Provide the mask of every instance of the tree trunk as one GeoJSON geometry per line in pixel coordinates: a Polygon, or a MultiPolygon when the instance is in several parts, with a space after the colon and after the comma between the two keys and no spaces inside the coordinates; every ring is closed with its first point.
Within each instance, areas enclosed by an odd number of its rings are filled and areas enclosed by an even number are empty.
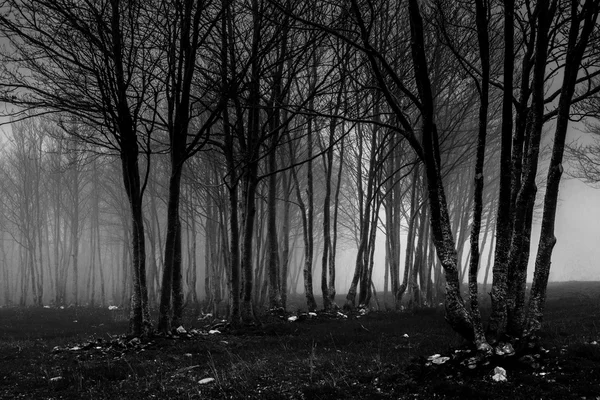
{"type": "Polygon", "coordinates": [[[181,178],[181,161],[177,156],[172,153],[176,150],[172,150],[171,157],[171,174],[169,182],[169,189],[167,211],[167,230],[166,235],[164,265],[163,270],[158,324],[157,328],[159,332],[168,333],[171,329],[171,324],[178,325],[180,321],[183,303],[182,284],[181,257],[181,225],[179,213],[181,178]]]}
{"type": "Polygon", "coordinates": [[[151,325],[148,307],[148,299],[146,283],[145,252],[145,243],[142,196],[138,163],[138,151],[135,136],[127,135],[122,132],[122,148],[121,157],[124,181],[126,191],[131,209],[132,249],[132,282],[131,307],[129,329],[129,334],[137,336],[149,334],[151,325]]]}
{"type": "Polygon", "coordinates": [[[452,328],[467,340],[474,340],[472,321],[460,293],[460,287],[457,255],[451,229],[446,200],[441,176],[440,155],[437,130],[434,120],[434,111],[433,98],[429,76],[423,36],[423,22],[421,17],[417,0],[408,0],[409,19],[411,30],[411,50],[413,59],[415,78],[421,102],[422,128],[423,132],[422,142],[430,208],[430,221],[432,229],[433,239],[439,259],[445,272],[446,282],[446,320],[452,328]]]}
{"type": "Polygon", "coordinates": [[[538,6],[536,43],[535,52],[535,62],[533,70],[532,99],[531,111],[532,123],[532,128],[528,135],[526,157],[523,169],[523,181],[516,198],[515,213],[511,247],[509,255],[510,260],[508,272],[507,315],[506,329],[508,334],[512,336],[520,336],[524,327],[524,310],[526,277],[529,253],[529,246],[533,208],[537,191],[535,180],[537,173],[540,145],[544,121],[544,91],[549,39],[549,29],[555,14],[550,8],[549,4],[542,3],[538,6]]]}
{"type": "Polygon", "coordinates": [[[513,118],[513,108],[512,104],[513,98],[514,44],[514,0],[506,0],[504,4],[504,69],[503,73],[504,79],[504,86],[502,106],[501,148],[500,163],[500,183],[496,224],[496,244],[493,271],[492,269],[493,279],[491,294],[492,304],[492,313],[489,320],[488,334],[492,343],[498,341],[505,330],[507,315],[506,305],[507,285],[507,276],[512,229],[511,210],[511,157],[513,118]]]}
{"type": "Polygon", "coordinates": [[[562,163],[572,98],[575,90],[577,77],[583,55],[598,17],[599,7],[596,1],[586,0],[582,8],[582,16],[578,15],[579,2],[571,1],[571,15],[569,37],[564,73],[563,83],[559,100],[558,113],[552,155],[548,172],[541,231],[530,298],[525,331],[526,336],[536,336],[541,329],[542,319],[546,296],[546,290],[549,276],[551,256],[556,240],[554,233],[555,218],[556,214],[560,181],[563,170],[562,163]],[[579,25],[581,20],[584,24],[581,30],[579,25]]]}
{"type": "Polygon", "coordinates": [[[489,56],[489,40],[488,35],[487,8],[484,0],[476,0],[476,15],[479,50],[482,68],[482,74],[480,98],[479,120],[474,183],[473,206],[473,218],[470,241],[471,247],[471,257],[469,269],[469,288],[471,315],[474,329],[475,342],[477,349],[486,341],[479,305],[477,276],[478,277],[480,253],[479,240],[483,210],[484,165],[487,131],[487,119],[489,100],[489,77],[490,73],[489,56]]]}

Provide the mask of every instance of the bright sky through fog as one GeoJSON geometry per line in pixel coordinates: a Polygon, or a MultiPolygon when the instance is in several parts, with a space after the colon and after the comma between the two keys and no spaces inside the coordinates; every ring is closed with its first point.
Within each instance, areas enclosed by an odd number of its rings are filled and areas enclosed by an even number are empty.
{"type": "MultiPolygon", "coordinates": [[[[600,189],[593,188],[576,179],[570,178],[564,173],[559,192],[559,203],[556,219],[555,232],[557,243],[553,251],[550,281],[586,280],[591,281],[600,281],[600,189]]],[[[374,284],[379,288],[383,288],[383,277],[385,254],[385,242],[382,234],[378,232],[377,248],[375,254],[374,284]]],[[[355,250],[341,251],[338,265],[346,267],[348,271],[340,272],[340,285],[347,288],[352,277],[356,254],[355,250]]],[[[528,281],[532,280],[535,261],[539,239],[541,219],[541,208],[532,229],[530,261],[528,271],[528,281]]],[[[590,143],[594,138],[592,134],[583,132],[571,125],[567,142],[575,140],[584,143],[590,143]]],[[[406,236],[404,233],[401,237],[402,247],[401,252],[402,266],[406,249],[406,236]]],[[[540,165],[544,181],[547,173],[546,167],[547,160],[540,165]]],[[[539,190],[537,203],[541,204],[543,200],[543,189],[539,190]]],[[[487,253],[482,256],[482,264],[480,268],[484,268],[487,260],[487,253]]],[[[550,127],[546,140],[554,133],[554,127],[550,127]]],[[[479,281],[483,282],[483,272],[480,270],[479,281]]]]}

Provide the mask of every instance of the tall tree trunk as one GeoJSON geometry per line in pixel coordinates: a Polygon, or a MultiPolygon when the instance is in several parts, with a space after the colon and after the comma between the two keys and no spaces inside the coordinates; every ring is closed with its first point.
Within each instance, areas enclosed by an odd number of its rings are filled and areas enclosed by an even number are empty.
{"type": "Polygon", "coordinates": [[[181,259],[182,255],[181,248],[181,224],[179,215],[181,176],[181,160],[176,156],[172,154],[171,166],[172,170],[169,182],[169,189],[167,211],[167,225],[164,263],[160,304],[159,309],[158,332],[167,333],[171,330],[171,324],[178,326],[181,316],[183,301],[181,259]]]}
{"type": "Polygon", "coordinates": [[[73,205],[71,217],[71,236],[72,244],[71,251],[73,274],[72,278],[73,280],[73,302],[76,307],[79,301],[78,290],[78,280],[79,270],[78,266],[79,244],[79,196],[80,192],[79,183],[79,173],[76,160],[72,166],[73,170],[71,172],[72,185],[71,192],[73,205]]]}
{"type": "Polygon", "coordinates": [[[446,320],[453,329],[468,340],[474,340],[474,333],[471,319],[460,293],[460,287],[457,255],[451,230],[446,199],[441,175],[440,154],[437,129],[434,120],[434,107],[423,36],[423,22],[419,9],[418,0],[409,0],[408,5],[411,34],[411,49],[414,67],[415,78],[421,102],[421,108],[423,136],[422,142],[430,208],[430,219],[433,237],[439,259],[445,272],[446,282],[446,320]]]}
{"type": "Polygon", "coordinates": [[[507,276],[512,229],[511,212],[511,157],[512,143],[513,111],[512,100],[513,102],[514,40],[514,0],[505,0],[504,5],[504,85],[502,105],[501,149],[500,162],[500,185],[498,199],[498,205],[496,221],[496,241],[491,295],[492,303],[492,313],[489,321],[488,332],[491,342],[499,340],[506,327],[506,314],[507,276]]]}
{"type": "Polygon", "coordinates": [[[283,172],[282,182],[283,192],[283,208],[282,235],[281,239],[283,244],[281,259],[281,275],[280,279],[281,283],[281,300],[283,309],[287,311],[288,280],[290,260],[290,212],[291,204],[290,200],[291,178],[288,172],[283,172]]]}
{"type": "Polygon", "coordinates": [[[339,161],[336,188],[334,196],[334,205],[333,207],[334,211],[332,225],[332,239],[329,257],[330,255],[329,266],[329,285],[328,292],[330,297],[330,301],[333,307],[337,308],[338,306],[335,302],[336,290],[335,286],[336,276],[336,268],[337,240],[338,238],[337,231],[340,201],[339,200],[342,184],[342,179],[345,149],[344,140],[343,137],[340,143],[339,161]]]}
{"type": "Polygon", "coordinates": [[[394,293],[395,297],[395,306],[397,310],[401,308],[401,302],[408,285],[411,267],[413,262],[415,231],[416,231],[415,224],[418,213],[417,198],[417,189],[420,175],[419,168],[419,163],[414,168],[412,181],[410,214],[408,216],[408,233],[404,266],[403,280],[401,284],[400,284],[396,293],[394,293]]]}
{"type": "Polygon", "coordinates": [[[554,11],[547,2],[538,4],[538,12],[536,21],[537,31],[535,53],[535,62],[533,70],[532,99],[531,111],[532,123],[532,129],[528,136],[526,157],[523,169],[523,182],[517,195],[515,207],[515,220],[513,229],[508,276],[507,314],[506,331],[512,336],[519,336],[524,326],[524,310],[527,267],[529,255],[529,246],[533,208],[537,191],[535,180],[537,173],[540,145],[544,121],[544,92],[549,40],[549,31],[554,15],[554,11]]]}
{"type": "Polygon", "coordinates": [[[596,1],[586,0],[582,7],[582,14],[578,16],[579,1],[572,0],[571,5],[571,18],[562,89],[559,100],[558,113],[552,155],[548,172],[541,231],[530,298],[525,331],[525,335],[534,336],[541,330],[542,319],[546,296],[546,290],[549,276],[551,256],[556,240],[554,230],[560,181],[563,170],[562,163],[572,98],[575,90],[578,73],[582,59],[590,37],[597,21],[600,7],[596,1]],[[583,21],[583,26],[580,30],[580,21],[583,21]]]}
{"type": "Polygon", "coordinates": [[[282,301],[280,279],[280,268],[281,262],[279,258],[279,250],[277,234],[277,163],[276,159],[277,155],[276,148],[278,141],[278,135],[274,134],[272,138],[273,144],[268,159],[270,173],[268,186],[267,213],[267,230],[268,252],[269,309],[282,309],[282,301]]]}
{"type": "Polygon", "coordinates": [[[148,297],[146,283],[145,252],[145,242],[142,197],[140,177],[138,163],[138,152],[135,136],[122,134],[122,151],[121,156],[125,188],[128,197],[131,210],[132,250],[132,260],[131,273],[132,283],[131,308],[129,328],[129,333],[136,336],[148,334],[151,328],[148,306],[148,297]]]}
{"type": "MultiPolygon", "coordinates": [[[[473,323],[475,339],[475,343],[478,349],[486,342],[479,305],[477,276],[478,277],[480,253],[479,240],[483,210],[484,164],[486,145],[489,98],[489,77],[490,73],[488,25],[487,17],[488,11],[484,0],[477,0],[475,5],[479,50],[481,60],[482,72],[480,95],[479,124],[474,183],[473,206],[473,218],[470,241],[471,247],[471,256],[469,270],[469,289],[471,312],[473,323]]],[[[482,349],[486,349],[485,345],[482,349]]]]}

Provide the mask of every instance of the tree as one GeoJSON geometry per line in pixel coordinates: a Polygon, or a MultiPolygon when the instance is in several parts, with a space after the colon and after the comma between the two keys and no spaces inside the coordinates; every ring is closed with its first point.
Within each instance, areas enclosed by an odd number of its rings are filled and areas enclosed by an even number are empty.
{"type": "MultiPolygon", "coordinates": [[[[547,82],[565,67],[566,55],[570,53],[564,29],[565,22],[595,17],[597,10],[589,4],[561,1],[531,3],[525,2],[516,8],[514,2],[505,2],[503,9],[484,2],[476,2],[474,11],[459,4],[435,3],[435,8],[412,0],[396,14],[409,24],[411,40],[405,51],[410,53],[412,79],[389,60],[386,44],[374,36],[374,20],[382,13],[389,13],[389,9],[371,2],[351,2],[350,13],[341,6],[335,19],[301,20],[349,43],[368,59],[371,73],[391,112],[396,119],[396,132],[404,137],[422,162],[425,171],[432,238],[446,278],[446,318],[452,327],[464,337],[474,341],[478,349],[489,352],[488,337],[493,343],[507,332],[512,333],[523,329],[522,314],[525,285],[524,280],[531,228],[541,133],[545,123],[561,113],[568,116],[568,107],[559,107],[546,113],[543,108],[569,88],[547,93],[547,82]],[[489,85],[493,85],[503,91],[500,187],[497,216],[496,253],[492,294],[493,312],[486,338],[478,321],[473,325],[473,314],[465,306],[460,293],[458,263],[462,261],[458,255],[451,222],[443,173],[447,160],[442,158],[440,128],[440,114],[435,105],[432,62],[426,50],[439,39],[430,28],[436,14],[452,15],[463,24],[473,20],[476,27],[479,57],[483,62],[480,68],[473,63],[472,46],[468,57],[453,48],[462,66],[479,86],[480,97],[479,138],[475,174],[476,184],[473,241],[471,276],[472,298],[474,294],[480,221],[482,213],[483,157],[485,153],[486,126],[489,85]],[[504,22],[504,70],[498,79],[490,73],[488,47],[491,40],[496,38],[496,31],[489,29],[499,20],[504,22]],[[422,123],[419,131],[414,130],[406,102],[413,106],[422,123]],[[520,98],[514,99],[513,77],[520,77],[520,98]],[[339,30],[335,27],[349,22],[352,29],[339,30]],[[513,126],[513,106],[516,110],[516,118],[513,126]],[[515,68],[516,61],[522,63],[515,68]],[[562,12],[570,9],[570,14],[562,12]]],[[[586,73],[564,83],[573,86],[589,82],[596,74],[588,69],[586,73]]],[[[578,102],[595,91],[594,87],[576,98],[567,97],[563,104],[578,102]]],[[[582,40],[581,58],[590,53],[589,47],[582,40]]],[[[572,23],[572,32],[578,32],[579,25],[572,23]]],[[[573,69],[580,71],[576,56],[573,69]]],[[[545,287],[542,271],[539,287],[545,287]]],[[[445,37],[446,43],[458,43],[445,37]]],[[[448,22],[458,27],[462,25],[448,22]]]]}
{"type": "Polygon", "coordinates": [[[167,115],[164,121],[167,129],[171,172],[169,179],[169,191],[167,225],[165,248],[165,261],[163,273],[158,330],[164,333],[169,332],[171,324],[180,325],[183,309],[181,230],[180,212],[181,178],[185,161],[200,149],[207,141],[206,135],[220,115],[221,105],[220,93],[214,94],[208,92],[209,83],[199,86],[194,82],[200,80],[198,76],[200,71],[197,65],[204,39],[209,37],[217,20],[213,15],[216,11],[202,1],[182,0],[173,3],[163,2],[156,15],[163,18],[162,24],[166,33],[163,43],[158,43],[156,48],[164,48],[166,53],[164,59],[166,80],[164,84],[166,93],[167,115]],[[208,97],[215,99],[216,105],[213,109],[205,108],[204,104],[210,104],[208,97]],[[194,101],[194,96],[203,97],[202,101],[194,101]],[[194,124],[195,133],[190,134],[190,127],[194,124]]]}
{"type": "Polygon", "coordinates": [[[2,63],[1,76],[2,100],[20,107],[40,113],[66,113],[93,127],[91,135],[81,135],[80,139],[116,150],[120,158],[124,185],[129,202],[132,232],[131,244],[133,252],[133,291],[131,301],[130,332],[137,335],[147,333],[150,325],[147,301],[144,225],[142,201],[145,186],[140,175],[139,157],[141,137],[139,131],[143,126],[151,131],[151,110],[147,106],[153,98],[153,69],[156,65],[152,50],[144,45],[147,38],[156,35],[156,25],[142,21],[154,12],[146,3],[106,0],[99,3],[78,4],[76,8],[69,0],[53,1],[6,0],[2,2],[3,13],[0,17],[0,33],[7,41],[8,45],[1,55],[2,63]]]}

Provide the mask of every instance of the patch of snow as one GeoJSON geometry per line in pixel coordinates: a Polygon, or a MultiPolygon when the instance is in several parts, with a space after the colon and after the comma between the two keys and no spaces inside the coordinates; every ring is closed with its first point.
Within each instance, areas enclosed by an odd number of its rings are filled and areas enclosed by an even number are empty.
{"type": "Polygon", "coordinates": [[[209,330],[208,334],[209,333],[210,334],[220,334],[221,332],[219,330],[215,329],[213,330],[209,330]]]}
{"type": "Polygon", "coordinates": [[[108,307],[108,310],[111,311],[118,310],[118,306],[112,306],[112,305],[108,307]]]}
{"type": "Polygon", "coordinates": [[[177,333],[180,334],[186,334],[187,332],[183,326],[179,326],[176,330],[177,333]]]}
{"type": "Polygon", "coordinates": [[[211,383],[215,381],[215,380],[216,379],[208,377],[210,378],[204,378],[198,381],[198,384],[202,385],[211,383]]]}
{"type": "Polygon", "coordinates": [[[291,322],[293,322],[297,320],[299,318],[296,316],[290,316],[289,318],[288,316],[288,321],[291,322]]]}
{"type": "Polygon", "coordinates": [[[313,312],[309,312],[308,315],[311,317],[317,317],[317,313],[313,312]]]}
{"type": "Polygon", "coordinates": [[[409,335],[405,333],[403,336],[403,338],[409,338],[409,335]]]}
{"type": "Polygon", "coordinates": [[[52,308],[48,305],[45,305],[43,308],[47,309],[52,308]]]}
{"type": "Polygon", "coordinates": [[[53,377],[48,380],[51,382],[56,382],[60,381],[64,379],[62,376],[55,376],[57,377],[53,377]]]}

